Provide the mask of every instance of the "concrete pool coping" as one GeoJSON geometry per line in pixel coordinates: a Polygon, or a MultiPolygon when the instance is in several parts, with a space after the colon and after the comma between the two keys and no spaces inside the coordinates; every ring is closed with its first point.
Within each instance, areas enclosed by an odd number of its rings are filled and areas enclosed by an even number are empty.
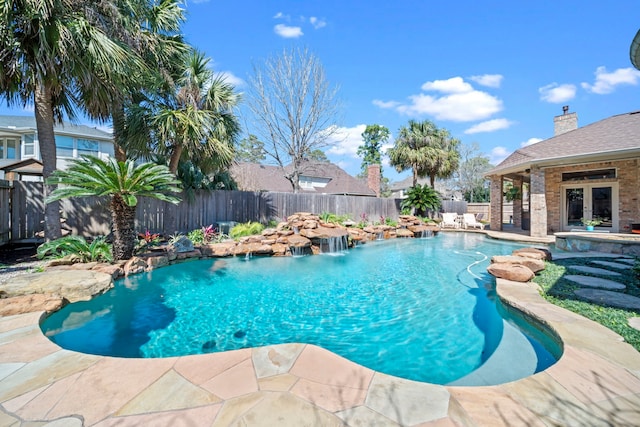
{"type": "Polygon", "coordinates": [[[547,302],[539,294],[536,285],[511,282],[499,279],[496,290],[504,302],[539,320],[557,333],[563,342],[564,353],[558,362],[544,371],[520,380],[496,386],[470,387],[442,386],[405,380],[373,371],[313,345],[290,344],[220,353],[159,359],[126,359],[82,354],[62,349],[48,340],[39,329],[42,312],[0,318],[0,427],[21,424],[59,426],[209,425],[213,426],[390,425],[414,426],[523,425],[603,426],[640,424],[640,354],[616,334],[603,326],[547,302]]]}

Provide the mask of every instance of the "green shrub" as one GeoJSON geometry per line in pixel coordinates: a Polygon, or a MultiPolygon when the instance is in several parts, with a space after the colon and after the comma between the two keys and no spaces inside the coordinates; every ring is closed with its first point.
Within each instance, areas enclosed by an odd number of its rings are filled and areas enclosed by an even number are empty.
{"type": "Polygon", "coordinates": [[[241,237],[260,234],[264,230],[264,226],[261,223],[248,221],[250,222],[235,225],[230,231],[230,238],[237,239],[241,237]]]}
{"type": "Polygon", "coordinates": [[[203,229],[194,229],[187,234],[187,238],[194,244],[196,245],[203,244],[205,240],[205,234],[203,229]]]}
{"type": "Polygon", "coordinates": [[[420,184],[416,184],[415,186],[408,189],[406,198],[401,203],[401,209],[403,210],[412,208],[415,210],[414,215],[426,215],[428,210],[435,210],[441,206],[441,201],[439,193],[427,185],[421,186],[420,184]]]}
{"type": "Polygon", "coordinates": [[[37,255],[39,259],[57,259],[72,255],[77,255],[82,262],[102,261],[111,262],[112,260],[111,245],[106,242],[104,237],[95,238],[90,244],[82,236],[67,236],[48,242],[47,242],[37,248],[37,255]]]}
{"type": "Polygon", "coordinates": [[[344,215],[339,215],[332,213],[326,212],[322,212],[319,216],[320,220],[325,223],[343,224],[346,221],[350,220],[350,216],[346,214],[344,215]]]}

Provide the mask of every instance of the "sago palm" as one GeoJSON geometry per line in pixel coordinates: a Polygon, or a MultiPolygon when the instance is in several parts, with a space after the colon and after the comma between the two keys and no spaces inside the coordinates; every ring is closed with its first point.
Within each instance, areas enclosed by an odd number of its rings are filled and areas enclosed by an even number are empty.
{"type": "Polygon", "coordinates": [[[135,231],[135,219],[138,197],[149,197],[177,204],[180,199],[174,195],[170,194],[180,192],[176,178],[165,166],[152,163],[148,163],[137,165],[131,160],[120,162],[113,158],[105,160],[91,156],[72,161],[66,170],[58,170],[53,173],[49,181],[59,186],[46,200],[51,201],[75,197],[111,197],[109,206],[112,219],[113,235],[113,244],[112,248],[114,260],[128,259],[133,256],[137,239],[135,231]]]}

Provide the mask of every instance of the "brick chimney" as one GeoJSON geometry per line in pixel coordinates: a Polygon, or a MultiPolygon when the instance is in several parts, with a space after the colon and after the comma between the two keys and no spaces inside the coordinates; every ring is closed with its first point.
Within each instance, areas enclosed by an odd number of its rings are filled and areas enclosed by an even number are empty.
{"type": "Polygon", "coordinates": [[[375,192],[376,197],[380,197],[381,185],[381,181],[380,164],[373,164],[368,166],[367,171],[367,184],[369,188],[375,192]]]}
{"type": "Polygon", "coordinates": [[[554,137],[567,132],[574,130],[578,128],[578,122],[577,113],[568,113],[569,106],[563,106],[563,114],[558,116],[554,116],[554,137]]]}

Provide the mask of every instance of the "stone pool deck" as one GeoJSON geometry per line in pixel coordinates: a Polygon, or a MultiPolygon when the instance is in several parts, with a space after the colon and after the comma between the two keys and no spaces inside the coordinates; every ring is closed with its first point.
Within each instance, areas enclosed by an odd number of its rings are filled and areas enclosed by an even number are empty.
{"type": "Polygon", "coordinates": [[[498,279],[498,294],[509,305],[539,319],[562,338],[565,353],[557,363],[544,371],[522,380],[490,387],[450,387],[404,380],[370,370],[313,345],[291,344],[221,353],[159,359],[128,359],[88,355],[61,349],[44,337],[38,326],[42,313],[34,313],[0,318],[0,426],[269,426],[621,426],[640,425],[640,354],[609,329],[547,302],[540,297],[536,285],[511,282],[498,279]]]}

